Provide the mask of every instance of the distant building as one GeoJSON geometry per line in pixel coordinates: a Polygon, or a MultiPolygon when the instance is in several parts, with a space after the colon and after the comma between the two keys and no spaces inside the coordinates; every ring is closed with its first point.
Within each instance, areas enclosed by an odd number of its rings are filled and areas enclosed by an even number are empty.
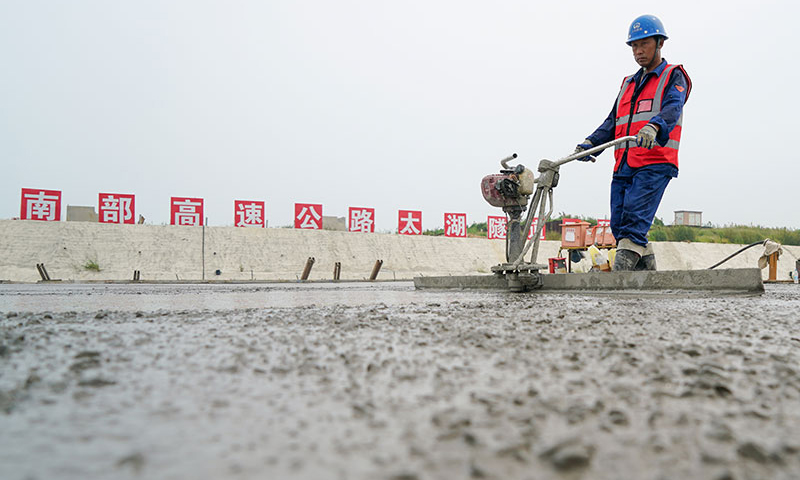
{"type": "Polygon", "coordinates": [[[347,231],[347,223],[345,217],[327,216],[323,216],[322,221],[323,229],[326,230],[343,231],[347,231]]]}
{"type": "Polygon", "coordinates": [[[674,211],[674,220],[673,224],[675,225],[698,226],[702,226],[702,211],[674,211]]]}
{"type": "Polygon", "coordinates": [[[79,206],[67,205],[67,215],[66,220],[71,221],[94,222],[98,222],[98,215],[95,211],[95,208],[91,206],[79,206]]]}

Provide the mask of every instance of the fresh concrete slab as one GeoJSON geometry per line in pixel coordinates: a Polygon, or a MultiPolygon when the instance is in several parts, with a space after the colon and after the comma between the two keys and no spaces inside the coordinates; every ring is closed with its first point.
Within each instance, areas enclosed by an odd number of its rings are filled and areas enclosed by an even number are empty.
{"type": "MultiPolygon", "coordinates": [[[[756,268],[737,269],[658,271],[573,273],[569,274],[546,274],[542,276],[542,290],[550,291],[635,290],[653,290],[726,291],[759,293],[764,291],[760,270],[756,268]]],[[[414,278],[415,289],[476,289],[507,290],[508,286],[505,277],[496,275],[454,276],[420,277],[414,278]]]]}
{"type": "Polygon", "coordinates": [[[3,285],[0,289],[0,426],[0,479],[171,479],[294,480],[327,479],[370,480],[534,479],[538,480],[697,479],[800,479],[800,341],[797,330],[800,290],[796,284],[767,285],[763,295],[585,293],[512,295],[500,290],[414,290],[410,281],[377,284],[209,285],[3,285]]]}

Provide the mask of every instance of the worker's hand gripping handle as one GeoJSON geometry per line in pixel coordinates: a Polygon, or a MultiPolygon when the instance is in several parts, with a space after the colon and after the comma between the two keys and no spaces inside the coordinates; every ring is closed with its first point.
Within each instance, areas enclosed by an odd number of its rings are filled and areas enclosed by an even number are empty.
{"type": "Polygon", "coordinates": [[[626,136],[579,152],[573,154],[554,162],[553,166],[558,166],[580,158],[598,153],[607,148],[630,141],[636,141],[636,136],[626,136]]]}

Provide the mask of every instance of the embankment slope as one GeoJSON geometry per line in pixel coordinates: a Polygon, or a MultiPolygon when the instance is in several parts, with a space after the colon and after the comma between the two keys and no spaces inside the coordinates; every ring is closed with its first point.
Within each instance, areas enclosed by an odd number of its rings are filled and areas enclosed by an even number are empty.
{"type": "MultiPolygon", "coordinates": [[[[301,230],[282,228],[254,229],[231,227],[189,227],[157,225],[121,225],[80,222],[47,222],[12,220],[0,220],[0,280],[30,282],[40,280],[35,264],[44,263],[52,279],[80,281],[131,280],[135,269],[141,271],[141,280],[201,280],[297,280],[308,257],[316,258],[309,279],[320,280],[332,278],[334,262],[341,262],[341,279],[356,280],[367,278],[378,258],[384,262],[378,279],[411,279],[421,275],[463,275],[488,273],[491,266],[504,261],[504,241],[473,238],[455,238],[301,230]],[[96,264],[100,271],[86,267],[96,264]]],[[[714,264],[739,249],[741,245],[666,242],[654,243],[659,270],[702,269],[714,264]]],[[[764,250],[755,246],[723,265],[730,268],[753,267],[764,250]]],[[[796,257],[800,257],[800,247],[783,247],[789,252],[780,257],[778,279],[787,279],[796,257]]],[[[560,242],[545,241],[539,256],[541,263],[558,254],[560,242]]]]}

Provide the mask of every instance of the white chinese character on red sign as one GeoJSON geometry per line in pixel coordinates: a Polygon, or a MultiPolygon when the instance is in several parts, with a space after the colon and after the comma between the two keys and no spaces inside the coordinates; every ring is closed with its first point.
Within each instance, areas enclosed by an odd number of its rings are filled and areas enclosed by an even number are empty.
{"type": "Polygon", "coordinates": [[[374,228],[375,212],[374,208],[356,207],[350,207],[348,216],[349,220],[349,231],[354,232],[361,232],[370,233],[374,232],[374,228]]]}
{"type": "Polygon", "coordinates": [[[99,193],[99,222],[104,223],[129,224],[134,224],[135,204],[134,195],[130,194],[121,194],[99,193]]]}
{"type": "MultiPolygon", "coordinates": [[[[527,237],[529,241],[533,236],[538,227],[538,217],[534,217],[533,220],[530,230],[527,237]]],[[[545,234],[546,226],[542,226],[542,231],[540,236],[540,240],[545,240],[545,234]]]]}
{"type": "Polygon", "coordinates": [[[265,202],[261,201],[252,201],[234,200],[235,227],[258,227],[263,228],[265,224],[265,202]]]}
{"type": "Polygon", "coordinates": [[[202,225],[203,211],[203,198],[171,197],[171,212],[170,210],[171,225],[194,226],[198,226],[202,225]]]}
{"type": "Polygon", "coordinates": [[[420,235],[422,232],[422,211],[399,210],[398,215],[398,233],[405,235],[420,235]]]}
{"type": "Polygon", "coordinates": [[[444,213],[444,220],[445,224],[444,229],[444,235],[447,237],[466,237],[466,232],[467,228],[466,223],[466,214],[462,213],[444,213]]]}
{"type": "Polygon", "coordinates": [[[51,190],[31,189],[23,188],[21,191],[21,213],[20,218],[24,220],[59,221],[61,209],[61,191],[51,190]]]}
{"type": "Polygon", "coordinates": [[[506,217],[500,216],[487,216],[487,239],[505,239],[507,234],[507,221],[506,217]]]}
{"type": "Polygon", "coordinates": [[[298,229],[322,229],[322,204],[295,204],[295,216],[294,227],[298,229]]]}
{"type": "MultiPolygon", "coordinates": [[[[505,217],[495,216],[487,216],[487,239],[505,239],[507,235],[507,220],[505,217]]],[[[528,241],[532,238],[534,233],[538,227],[538,218],[534,217],[533,221],[527,237],[528,241]]],[[[540,238],[541,240],[545,240],[545,230],[544,226],[540,238]]]]}

